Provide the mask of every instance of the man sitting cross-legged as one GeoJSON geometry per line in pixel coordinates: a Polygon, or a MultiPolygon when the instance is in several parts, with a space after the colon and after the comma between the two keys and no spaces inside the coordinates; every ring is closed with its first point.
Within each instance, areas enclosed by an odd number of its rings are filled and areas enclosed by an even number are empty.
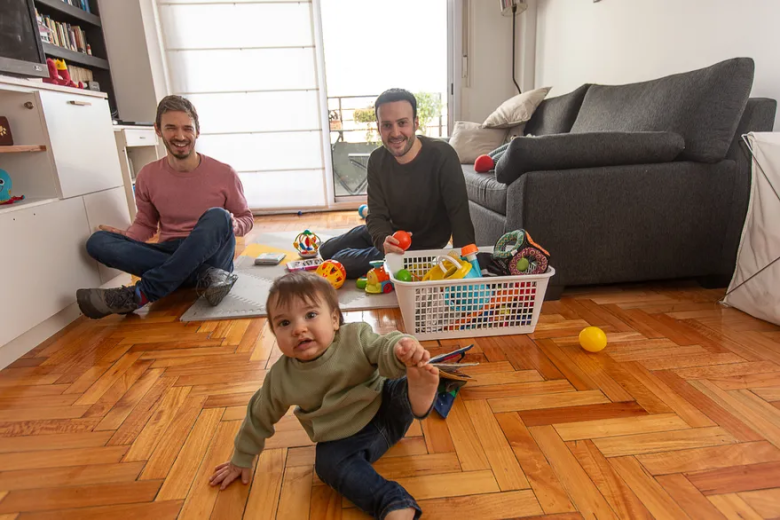
{"type": "Polygon", "coordinates": [[[195,144],[199,134],[199,123],[196,110],[189,101],[179,96],[167,96],[158,105],[154,128],[167,149],[167,157],[144,166],[137,176],[135,193],[138,212],[132,225],[125,231],[104,225],[88,239],[86,247],[89,254],[104,265],[139,276],[141,280],[135,286],[107,289],[78,289],[77,304],[86,316],[96,319],[112,314],[128,314],[148,303],[162,298],[182,286],[194,286],[203,293],[210,304],[217,305],[231,289],[238,277],[232,273],[236,236],[243,236],[253,228],[253,216],[248,208],[241,181],[233,168],[195,151],[195,144]],[[145,243],[159,230],[159,243],[145,243]]]}

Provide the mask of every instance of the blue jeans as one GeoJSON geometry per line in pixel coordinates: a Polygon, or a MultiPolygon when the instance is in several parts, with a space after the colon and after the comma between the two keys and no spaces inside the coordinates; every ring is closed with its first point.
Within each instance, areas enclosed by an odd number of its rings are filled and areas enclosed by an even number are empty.
{"type": "Polygon", "coordinates": [[[371,268],[370,261],[384,260],[384,253],[375,248],[370,234],[366,225],[361,225],[338,237],[333,238],[325,242],[319,249],[320,256],[325,260],[330,259],[338,261],[345,267],[347,278],[354,279],[364,276],[371,268]]]}
{"type": "Polygon", "coordinates": [[[371,464],[378,460],[386,451],[403,437],[411,425],[414,417],[409,400],[407,380],[403,378],[385,381],[382,392],[382,403],[379,410],[369,424],[357,433],[344,439],[318,443],[316,447],[315,470],[320,479],[352,502],[359,508],[375,518],[383,519],[389,512],[401,509],[412,508],[416,509],[415,520],[421,516],[421,509],[411,495],[397,482],[386,480],[375,471],[371,464]]]}
{"type": "Polygon", "coordinates": [[[188,237],[154,244],[140,242],[125,236],[103,231],[96,232],[87,241],[86,248],[91,257],[104,265],[141,277],[140,288],[149,301],[156,301],[171,293],[181,286],[196,286],[199,273],[210,267],[216,267],[232,273],[235,248],[235,239],[232,228],[232,222],[229,214],[224,208],[211,208],[202,215],[188,237]]]}

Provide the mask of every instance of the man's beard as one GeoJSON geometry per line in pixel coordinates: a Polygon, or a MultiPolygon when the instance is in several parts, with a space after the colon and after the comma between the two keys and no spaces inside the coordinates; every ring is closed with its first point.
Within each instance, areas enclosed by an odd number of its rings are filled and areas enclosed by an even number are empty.
{"type": "Polygon", "coordinates": [[[383,143],[385,147],[393,156],[398,157],[402,157],[410,151],[414,144],[416,137],[413,133],[411,137],[406,138],[406,146],[399,152],[394,151],[388,144],[388,143],[383,140],[383,143]]]}
{"type": "Polygon", "coordinates": [[[167,150],[171,155],[180,160],[186,159],[191,156],[194,151],[194,147],[192,146],[192,142],[188,140],[188,151],[183,154],[175,152],[175,147],[172,143],[165,139],[162,140],[167,150]]]}

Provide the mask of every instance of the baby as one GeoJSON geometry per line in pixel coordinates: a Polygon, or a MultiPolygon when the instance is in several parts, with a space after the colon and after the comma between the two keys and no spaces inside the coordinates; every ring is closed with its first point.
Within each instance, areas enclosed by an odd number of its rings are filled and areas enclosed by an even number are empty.
{"type": "Polygon", "coordinates": [[[336,292],[324,278],[305,272],[293,272],[277,279],[271,287],[267,302],[268,321],[283,355],[269,370],[261,387],[250,400],[246,417],[236,438],[232,459],[216,467],[209,484],[224,489],[238,477],[247,485],[254,458],[263,451],[265,440],[273,435],[275,423],[281,419],[292,405],[296,405],[295,414],[312,441],[316,442],[315,470],[319,478],[372,517],[391,520],[420,518],[421,510],[412,496],[398,483],[384,479],[370,466],[404,436],[414,418],[424,419],[432,409],[439,381],[438,369],[428,364],[431,355],[413,337],[396,332],[378,336],[367,323],[344,323],[336,292]]]}

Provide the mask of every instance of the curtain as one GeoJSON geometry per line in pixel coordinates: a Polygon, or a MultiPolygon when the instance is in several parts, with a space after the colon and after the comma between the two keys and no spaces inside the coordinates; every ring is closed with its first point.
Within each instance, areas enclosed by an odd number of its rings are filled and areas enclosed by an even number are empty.
{"type": "Polygon", "coordinates": [[[326,199],[321,116],[312,1],[160,0],[157,7],[172,92],[189,98],[198,110],[201,129],[197,150],[230,165],[239,173],[250,208],[254,210],[302,209],[326,206],[326,199]]]}

